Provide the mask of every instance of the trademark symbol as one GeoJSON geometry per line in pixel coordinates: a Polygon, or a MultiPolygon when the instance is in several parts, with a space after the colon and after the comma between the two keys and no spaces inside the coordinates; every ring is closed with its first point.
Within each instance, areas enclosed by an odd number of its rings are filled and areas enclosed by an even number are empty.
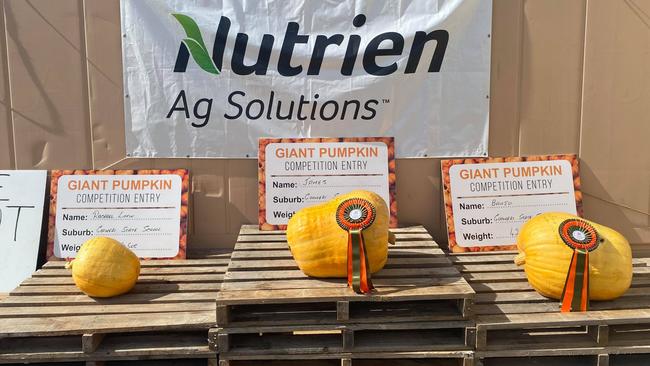
{"type": "Polygon", "coordinates": [[[382,97],[382,104],[386,104],[390,103],[390,99],[383,99],[382,97]]]}

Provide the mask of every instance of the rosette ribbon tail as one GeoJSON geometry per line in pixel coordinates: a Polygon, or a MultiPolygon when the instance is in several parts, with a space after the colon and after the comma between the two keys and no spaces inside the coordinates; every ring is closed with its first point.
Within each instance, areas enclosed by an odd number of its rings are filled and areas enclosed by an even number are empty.
{"type": "Polygon", "coordinates": [[[561,239],[573,252],[563,290],[561,300],[561,312],[583,311],[587,311],[589,306],[589,252],[596,250],[602,241],[594,227],[587,222],[579,219],[567,219],[560,224],[559,229],[559,234],[561,239]]]}
{"type": "Polygon", "coordinates": [[[561,312],[583,311],[587,311],[589,306],[589,251],[586,250],[574,249],[563,291],[561,299],[561,312]]]}
{"type": "Polygon", "coordinates": [[[374,222],[376,211],[373,205],[367,200],[357,198],[353,198],[344,201],[338,206],[336,220],[340,227],[348,233],[347,261],[348,287],[351,287],[355,293],[362,294],[366,294],[371,292],[373,288],[371,280],[370,269],[362,231],[374,222]]]}
{"type": "Polygon", "coordinates": [[[348,229],[348,251],[347,255],[348,283],[348,287],[351,287],[357,294],[366,294],[371,292],[374,287],[372,286],[370,270],[366,253],[362,230],[358,229],[348,229]]]}

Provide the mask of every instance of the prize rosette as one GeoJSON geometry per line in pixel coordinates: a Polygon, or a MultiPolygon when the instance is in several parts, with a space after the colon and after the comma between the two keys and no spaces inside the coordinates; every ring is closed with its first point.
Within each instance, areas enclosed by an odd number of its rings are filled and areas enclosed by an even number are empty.
{"type": "Polygon", "coordinates": [[[561,312],[580,311],[587,311],[589,304],[589,253],[597,249],[601,241],[595,228],[584,220],[576,219],[567,219],[560,224],[559,229],[559,233],[562,240],[568,247],[574,250],[571,260],[561,299],[561,312]]]}
{"type": "Polygon", "coordinates": [[[348,285],[357,293],[367,293],[371,292],[373,288],[363,236],[363,230],[369,227],[374,221],[376,214],[376,209],[369,201],[359,198],[351,198],[341,203],[338,207],[336,214],[336,219],[339,226],[348,233],[347,257],[348,285]]]}

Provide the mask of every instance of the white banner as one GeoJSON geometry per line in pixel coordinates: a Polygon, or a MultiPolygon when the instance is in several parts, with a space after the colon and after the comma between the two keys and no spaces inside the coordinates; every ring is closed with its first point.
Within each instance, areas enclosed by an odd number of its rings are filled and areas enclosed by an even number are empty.
{"type": "Polygon", "coordinates": [[[316,137],[395,136],[396,157],[438,156],[487,156],[489,108],[490,43],[492,0],[335,1],[303,0],[264,1],[222,0],[122,0],[122,22],[127,154],[140,157],[256,157],[259,137],[316,137]]]}

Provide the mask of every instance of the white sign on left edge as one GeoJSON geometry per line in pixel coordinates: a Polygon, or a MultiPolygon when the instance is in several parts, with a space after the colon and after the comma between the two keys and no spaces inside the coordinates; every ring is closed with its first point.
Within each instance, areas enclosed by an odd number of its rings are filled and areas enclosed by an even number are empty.
{"type": "Polygon", "coordinates": [[[14,289],[36,269],[40,242],[47,173],[46,171],[22,171],[0,170],[0,249],[2,253],[0,257],[0,292],[8,292],[14,289]]]}

